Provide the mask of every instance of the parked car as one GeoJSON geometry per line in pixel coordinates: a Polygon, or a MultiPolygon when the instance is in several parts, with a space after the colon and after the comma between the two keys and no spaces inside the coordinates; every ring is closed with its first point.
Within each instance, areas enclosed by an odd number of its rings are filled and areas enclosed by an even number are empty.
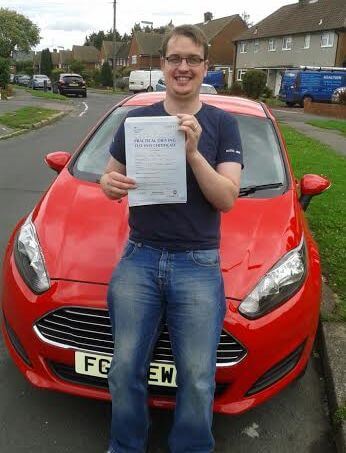
{"type": "Polygon", "coordinates": [[[163,74],[161,70],[135,70],[131,72],[129,78],[129,90],[134,93],[142,91],[154,91],[156,86],[159,79],[163,77],[163,74]]]}
{"type": "MultiPolygon", "coordinates": [[[[217,92],[214,86],[204,83],[201,84],[200,93],[203,94],[217,94],[217,92]]],[[[165,82],[163,78],[161,78],[162,79],[159,79],[157,85],[156,83],[155,91],[166,91],[166,87],[165,82]]]]}
{"type": "Polygon", "coordinates": [[[77,96],[80,95],[87,98],[87,91],[86,84],[81,75],[72,73],[63,73],[59,75],[59,79],[53,85],[53,92],[58,93],[62,95],[66,95],[73,94],[77,96]]]}
{"type": "Polygon", "coordinates": [[[279,99],[287,104],[287,106],[293,106],[297,104],[304,106],[304,101],[307,100],[318,102],[330,102],[332,94],[335,89],[346,85],[346,68],[322,68],[307,67],[300,69],[294,69],[286,70],[282,78],[279,94],[279,99]]]}
{"type": "Polygon", "coordinates": [[[28,87],[34,89],[44,89],[46,84],[47,89],[51,91],[51,81],[47,75],[37,74],[31,78],[29,82],[28,87]]]}
{"type": "Polygon", "coordinates": [[[340,87],[333,91],[333,93],[331,99],[332,103],[339,103],[346,104],[346,86],[342,86],[344,87],[340,87]]]}
{"type": "Polygon", "coordinates": [[[24,75],[18,75],[16,79],[16,83],[19,85],[26,86],[28,86],[31,78],[29,75],[22,74],[24,75]]]}
{"type": "MultiPolygon", "coordinates": [[[[108,149],[115,132],[130,110],[162,100],[166,97],[164,92],[139,94],[122,100],[91,131],[73,155],[60,151],[48,154],[45,159],[48,166],[58,172],[58,176],[29,215],[19,221],[10,237],[4,258],[0,299],[3,313],[2,328],[6,345],[16,365],[30,383],[38,387],[82,396],[108,400],[107,374],[114,347],[106,301],[107,287],[114,267],[119,260],[128,237],[128,205],[126,199],[117,202],[107,199],[98,184],[109,157],[108,149]]],[[[304,212],[313,196],[321,193],[331,185],[327,178],[310,174],[303,176],[298,189],[285,145],[274,116],[266,106],[245,98],[201,95],[201,101],[221,108],[233,114],[238,122],[244,151],[244,167],[239,198],[231,211],[221,217],[221,266],[224,278],[227,310],[217,354],[216,388],[214,410],[226,414],[238,414],[267,400],[303,374],[311,353],[318,323],[321,300],[321,269],[318,248],[310,232],[304,212]]],[[[162,377],[153,372],[154,379],[149,381],[151,405],[162,408],[173,408],[176,382],[172,380],[174,364],[168,332],[165,326],[155,346],[151,367],[163,369],[162,377]]]]}

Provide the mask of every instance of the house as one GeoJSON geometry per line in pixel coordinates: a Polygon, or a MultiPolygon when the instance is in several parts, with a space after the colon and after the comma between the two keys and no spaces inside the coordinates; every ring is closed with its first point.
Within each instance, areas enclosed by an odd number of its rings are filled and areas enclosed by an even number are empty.
{"type": "MultiPolygon", "coordinates": [[[[127,66],[129,48],[131,44],[124,42],[115,42],[115,68],[118,69],[123,66],[127,66]]],[[[103,40],[102,44],[100,56],[101,66],[106,60],[112,68],[113,64],[113,41],[107,41],[103,40]]]]}
{"type": "Polygon", "coordinates": [[[70,66],[73,60],[73,55],[71,50],[60,50],[59,53],[59,68],[67,72],[71,71],[70,70],[70,66]]]}
{"type": "Polygon", "coordinates": [[[282,7],[240,35],[235,39],[236,47],[235,69],[234,79],[240,81],[247,70],[256,68],[265,71],[267,76],[267,86],[273,90],[276,96],[279,92],[282,75],[285,69],[302,66],[335,67],[346,66],[346,0],[299,0],[298,3],[290,4],[282,7]]]}
{"type": "Polygon", "coordinates": [[[159,33],[153,32],[145,33],[147,32],[138,31],[133,33],[133,37],[131,41],[128,56],[128,64],[133,70],[138,69],[160,68],[160,51],[163,38],[164,35],[159,33]]]}
{"type": "Polygon", "coordinates": [[[209,43],[209,67],[217,69],[227,69],[232,70],[235,52],[235,45],[233,41],[238,35],[248,29],[246,24],[241,17],[237,14],[216,19],[213,19],[212,13],[206,12],[204,15],[204,22],[196,24],[205,34],[209,43]]]}
{"type": "Polygon", "coordinates": [[[52,65],[52,69],[56,69],[59,68],[60,62],[60,57],[58,52],[57,49],[53,49],[53,52],[51,52],[52,65]]]}
{"type": "Polygon", "coordinates": [[[73,45],[72,50],[72,59],[79,61],[84,65],[86,69],[90,69],[90,70],[94,69],[99,68],[100,64],[100,53],[96,47],[92,46],[83,46],[73,45]]]}

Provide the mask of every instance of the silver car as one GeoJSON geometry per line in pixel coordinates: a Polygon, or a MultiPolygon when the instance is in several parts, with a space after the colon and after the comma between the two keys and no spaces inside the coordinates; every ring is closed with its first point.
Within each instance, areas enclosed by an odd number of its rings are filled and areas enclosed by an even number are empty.
{"type": "Polygon", "coordinates": [[[331,99],[332,103],[337,103],[346,104],[346,86],[342,87],[340,87],[336,89],[333,91],[331,99]]]}
{"type": "Polygon", "coordinates": [[[44,89],[46,83],[47,90],[51,90],[51,81],[47,75],[35,74],[31,79],[29,83],[29,87],[33,89],[44,89]]]}

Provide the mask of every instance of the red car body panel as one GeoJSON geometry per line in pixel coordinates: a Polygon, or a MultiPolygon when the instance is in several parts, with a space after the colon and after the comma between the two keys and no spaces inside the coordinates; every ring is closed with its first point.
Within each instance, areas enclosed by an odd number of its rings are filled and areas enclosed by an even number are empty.
{"type": "MultiPolygon", "coordinates": [[[[225,283],[227,306],[224,329],[246,347],[247,355],[238,364],[217,368],[216,382],[227,384],[225,391],[215,397],[214,410],[223,413],[238,414],[265,401],[281,390],[304,370],[310,355],[318,323],[321,286],[321,273],[318,249],[310,233],[298,199],[295,180],[287,164],[289,188],[285,193],[271,198],[240,198],[230,213],[222,215],[221,264],[225,283]],[[284,255],[300,243],[303,235],[305,239],[308,266],[306,278],[300,289],[287,301],[262,317],[252,320],[246,318],[239,313],[238,306],[268,270],[284,255]],[[260,377],[295,350],[300,344],[303,350],[294,368],[276,382],[251,396],[245,395],[260,377]]],[[[110,399],[108,390],[60,379],[50,368],[50,361],[74,366],[74,349],[55,346],[42,340],[33,330],[35,323],[46,314],[60,307],[75,307],[106,308],[107,284],[114,266],[118,262],[124,244],[128,236],[128,207],[126,201],[116,202],[106,199],[98,184],[78,179],[71,175],[66,166],[33,211],[33,219],[51,281],[51,289],[38,296],[27,287],[17,269],[12,251],[16,233],[23,221],[18,224],[10,239],[4,260],[2,294],[1,300],[4,317],[2,328],[7,346],[17,366],[32,384],[39,387],[99,399],[110,399]],[[9,337],[7,325],[11,327],[29,357],[31,365],[22,360],[9,337]]],[[[205,101],[237,113],[271,118],[277,128],[274,118],[265,107],[253,101],[237,98],[201,95],[205,101]]],[[[138,95],[126,101],[126,105],[145,105],[163,98],[163,93],[138,95]]],[[[166,396],[150,396],[152,406],[170,408],[174,406],[174,398],[166,396]]],[[[281,135],[278,130],[279,139],[284,147],[281,135]]],[[[288,154],[283,147],[285,160],[288,154]]]]}

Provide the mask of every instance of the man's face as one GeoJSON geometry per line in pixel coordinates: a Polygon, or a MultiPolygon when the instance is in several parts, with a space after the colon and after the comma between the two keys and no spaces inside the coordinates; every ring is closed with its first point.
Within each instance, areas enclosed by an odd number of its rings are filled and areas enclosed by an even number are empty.
{"type": "Polygon", "coordinates": [[[189,65],[185,59],[179,64],[173,64],[166,60],[172,56],[185,57],[195,57],[198,61],[198,58],[204,60],[204,50],[202,46],[197,45],[188,37],[176,35],[169,40],[167,47],[166,56],[162,60],[162,70],[164,74],[167,94],[175,97],[184,98],[182,99],[192,98],[199,95],[200,86],[207,72],[207,61],[200,61],[198,65],[189,65]]]}

